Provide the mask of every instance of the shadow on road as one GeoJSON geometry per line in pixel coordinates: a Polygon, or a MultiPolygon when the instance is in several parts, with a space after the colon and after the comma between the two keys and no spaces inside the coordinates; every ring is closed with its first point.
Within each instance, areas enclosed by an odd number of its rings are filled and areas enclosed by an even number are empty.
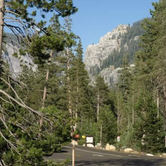
{"type": "Polygon", "coordinates": [[[69,151],[65,150],[61,150],[61,151],[54,152],[55,154],[58,153],[58,154],[63,153],[67,153],[69,151]]]}
{"type": "Polygon", "coordinates": [[[165,166],[166,164],[165,160],[159,159],[155,160],[151,159],[127,159],[129,160],[125,159],[112,159],[108,160],[104,160],[102,161],[103,160],[97,161],[76,161],[76,166],[165,166]]]}

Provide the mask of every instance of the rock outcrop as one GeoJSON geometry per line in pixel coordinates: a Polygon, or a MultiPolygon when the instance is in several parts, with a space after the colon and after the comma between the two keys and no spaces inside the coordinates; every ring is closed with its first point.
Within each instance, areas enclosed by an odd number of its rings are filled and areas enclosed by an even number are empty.
{"type": "Polygon", "coordinates": [[[134,55],[137,50],[138,52],[139,46],[139,36],[142,34],[140,22],[133,24],[133,26],[127,25],[120,25],[112,31],[107,33],[106,35],[100,38],[99,43],[91,45],[88,46],[85,52],[85,60],[84,58],[85,67],[91,79],[91,83],[93,86],[95,78],[98,74],[99,74],[104,77],[105,82],[109,84],[108,85],[112,87],[113,86],[117,83],[118,79],[119,71],[122,64],[123,58],[125,54],[129,55],[129,64],[133,63],[134,59],[134,55]]]}
{"type": "Polygon", "coordinates": [[[36,63],[35,65],[31,57],[30,57],[26,52],[25,55],[20,55],[19,52],[19,47],[16,45],[11,44],[13,43],[7,43],[5,44],[4,45],[4,50],[2,54],[2,56],[5,62],[9,63],[8,64],[13,77],[17,77],[22,71],[22,66],[28,66],[26,67],[33,69],[31,70],[36,71],[37,67],[36,63]],[[16,54],[18,56],[13,56],[16,54]]]}
{"type": "Polygon", "coordinates": [[[90,74],[90,68],[94,66],[99,66],[97,67],[101,68],[102,63],[104,59],[105,59],[115,50],[120,50],[121,48],[121,36],[127,32],[127,27],[128,29],[129,25],[119,25],[119,26],[112,31],[113,32],[108,32],[105,36],[101,37],[99,43],[97,44],[89,45],[86,50],[85,55],[85,60],[84,60],[86,67],[87,70],[90,74]]]}

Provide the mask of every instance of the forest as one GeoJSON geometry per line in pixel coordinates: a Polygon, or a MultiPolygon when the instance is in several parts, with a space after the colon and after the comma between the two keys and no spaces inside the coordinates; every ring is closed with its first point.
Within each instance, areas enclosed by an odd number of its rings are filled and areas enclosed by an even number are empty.
{"type": "MultiPolygon", "coordinates": [[[[80,37],[72,32],[72,21],[71,16],[79,11],[74,5],[72,0],[54,0],[50,1],[40,0],[3,0],[0,4],[0,101],[0,165],[25,166],[35,165],[42,166],[52,166],[65,165],[65,163],[59,163],[44,160],[43,156],[52,154],[60,150],[62,146],[71,142],[72,137],[76,134],[94,136],[96,144],[101,142],[103,148],[107,143],[115,145],[119,151],[124,147],[129,147],[141,152],[146,152],[156,154],[162,153],[166,150],[165,146],[166,124],[166,70],[165,66],[166,60],[166,0],[161,0],[153,4],[153,10],[150,10],[151,18],[145,19],[139,23],[142,27],[138,50],[135,54],[133,60],[135,67],[129,69],[130,58],[126,52],[122,54],[122,63],[119,80],[117,84],[113,89],[109,89],[103,78],[99,75],[96,76],[95,86],[90,86],[90,79],[83,63],[83,51],[80,37]],[[2,55],[6,42],[11,42],[7,37],[4,31],[4,27],[9,28],[15,37],[14,41],[19,45],[20,51],[15,53],[17,57],[26,55],[27,53],[33,58],[34,62],[38,67],[35,72],[30,68],[23,66],[23,71],[17,78],[13,78],[8,64],[4,62],[2,55]],[[43,21],[49,12],[52,16],[48,22],[43,21]],[[36,21],[36,17],[39,12],[41,15],[41,20],[36,21]],[[117,143],[117,136],[121,136],[121,141],[117,143]],[[63,22],[59,21],[61,18],[63,22]]],[[[85,143],[85,140],[80,138],[77,142],[81,145],[85,143]]],[[[131,28],[130,33],[125,38],[135,35],[131,28]]]]}

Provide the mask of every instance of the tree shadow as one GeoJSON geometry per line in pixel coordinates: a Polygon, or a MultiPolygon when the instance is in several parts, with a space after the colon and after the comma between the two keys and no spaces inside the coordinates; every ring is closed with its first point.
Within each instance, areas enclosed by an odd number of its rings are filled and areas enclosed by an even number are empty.
{"type": "Polygon", "coordinates": [[[150,159],[114,159],[106,160],[90,161],[76,161],[76,166],[162,166],[166,165],[166,160],[162,159],[152,159],[148,158],[150,159]]]}

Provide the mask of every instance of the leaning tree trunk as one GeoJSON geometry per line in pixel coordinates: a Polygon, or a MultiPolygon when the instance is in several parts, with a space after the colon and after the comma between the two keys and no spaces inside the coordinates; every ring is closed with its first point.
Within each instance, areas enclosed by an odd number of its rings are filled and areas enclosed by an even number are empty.
{"type": "MultiPolygon", "coordinates": [[[[47,93],[47,86],[46,85],[44,86],[43,99],[42,108],[46,107],[45,106],[45,102],[47,93]]],[[[48,81],[49,73],[49,69],[47,69],[46,78],[46,83],[48,81]]]]}
{"type": "MultiPolygon", "coordinates": [[[[45,106],[45,102],[47,94],[47,87],[45,84],[43,94],[42,106],[42,108],[43,110],[45,106]]],[[[39,127],[39,138],[41,138],[41,135],[43,123],[43,117],[40,118],[39,127]]],[[[49,68],[47,69],[46,78],[46,83],[47,83],[49,76],[49,68]]],[[[53,50],[51,50],[50,56],[50,60],[52,60],[53,52],[53,50]]]]}
{"type": "Polygon", "coordinates": [[[1,67],[2,63],[1,65],[2,57],[2,48],[3,34],[4,20],[4,0],[0,0],[0,78],[2,74],[2,65],[1,67]]]}

